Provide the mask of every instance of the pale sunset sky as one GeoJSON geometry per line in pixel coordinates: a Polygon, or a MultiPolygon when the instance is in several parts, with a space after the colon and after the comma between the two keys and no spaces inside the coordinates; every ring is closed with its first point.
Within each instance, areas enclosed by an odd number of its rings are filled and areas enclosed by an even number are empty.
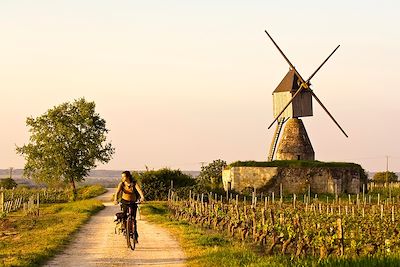
{"type": "Polygon", "coordinates": [[[96,102],[97,110],[106,121],[110,130],[109,139],[116,149],[113,160],[98,169],[136,169],[168,167],[197,171],[203,163],[220,158],[230,162],[238,160],[266,160],[274,129],[266,129],[272,119],[272,92],[287,72],[289,67],[263,31],[267,29],[306,79],[339,43],[340,48],[312,80],[314,91],[350,136],[346,139],[314,100],[314,116],[303,120],[319,161],[349,161],[359,163],[368,171],[385,170],[386,164],[385,155],[389,155],[389,169],[400,172],[400,104],[399,64],[400,60],[400,0],[360,1],[294,1],[173,1],[162,0],[130,1],[39,1],[0,0],[0,90],[1,94],[0,115],[0,168],[23,168],[25,159],[15,154],[15,145],[25,144],[29,137],[25,122],[26,117],[40,115],[53,106],[82,97],[96,102]]]}

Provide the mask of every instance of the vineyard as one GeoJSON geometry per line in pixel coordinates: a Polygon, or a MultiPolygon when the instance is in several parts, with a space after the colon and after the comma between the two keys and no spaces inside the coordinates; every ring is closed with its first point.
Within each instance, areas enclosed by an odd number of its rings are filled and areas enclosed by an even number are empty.
{"type": "MultiPolygon", "coordinates": [[[[0,189],[0,215],[5,215],[8,213],[22,209],[24,210],[26,214],[38,214],[39,205],[41,204],[64,203],[70,201],[71,197],[71,193],[69,190],[61,188],[42,188],[38,189],[30,188],[16,188],[12,189],[0,189]]],[[[104,187],[99,185],[91,185],[89,186],[85,186],[78,189],[78,199],[87,199],[101,194],[106,191],[104,187]]]]}
{"type": "Polygon", "coordinates": [[[329,257],[338,257],[353,258],[359,256],[374,256],[388,255],[400,253],[400,216],[399,212],[400,204],[399,195],[393,196],[398,191],[397,187],[387,192],[379,188],[371,190],[369,194],[318,197],[320,196],[310,194],[285,196],[281,194],[276,200],[273,193],[267,196],[258,196],[254,193],[246,202],[246,197],[230,195],[222,196],[211,194],[194,195],[190,193],[188,199],[180,199],[174,191],[170,193],[169,206],[175,218],[184,221],[221,232],[237,240],[258,246],[265,255],[285,254],[294,258],[310,256],[322,259],[329,257]]]}

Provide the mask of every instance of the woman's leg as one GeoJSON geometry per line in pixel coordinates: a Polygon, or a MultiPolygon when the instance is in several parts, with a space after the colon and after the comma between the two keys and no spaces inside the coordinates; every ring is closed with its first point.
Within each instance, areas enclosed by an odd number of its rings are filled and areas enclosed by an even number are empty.
{"type": "Polygon", "coordinates": [[[124,230],[125,226],[127,217],[127,208],[128,210],[127,204],[123,199],[121,202],[121,207],[123,214],[123,218],[122,227],[124,230]]]}
{"type": "Polygon", "coordinates": [[[137,223],[136,217],[137,211],[137,209],[138,207],[136,203],[135,202],[132,206],[132,212],[134,223],[135,229],[135,233],[134,233],[137,241],[138,239],[137,223]]]}

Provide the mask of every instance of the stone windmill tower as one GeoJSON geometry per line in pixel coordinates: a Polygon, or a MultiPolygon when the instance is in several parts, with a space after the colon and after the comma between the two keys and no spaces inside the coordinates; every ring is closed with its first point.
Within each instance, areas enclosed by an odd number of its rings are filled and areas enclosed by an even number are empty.
{"type": "Polygon", "coordinates": [[[273,93],[273,105],[274,119],[268,128],[269,129],[277,122],[276,128],[271,145],[269,153],[268,160],[272,161],[274,157],[278,160],[314,160],[315,156],[313,148],[303,123],[301,117],[313,116],[313,112],[312,99],[314,98],[321,106],[346,137],[348,137],[342,128],[315,94],[310,87],[310,81],[320,69],[328,60],[339,47],[338,45],[334,50],[314,72],[307,80],[304,80],[296,69],[266,30],[265,32],[290,66],[289,71],[280,83],[273,93]],[[279,140],[280,134],[283,128],[284,128],[280,142],[279,140]]]}

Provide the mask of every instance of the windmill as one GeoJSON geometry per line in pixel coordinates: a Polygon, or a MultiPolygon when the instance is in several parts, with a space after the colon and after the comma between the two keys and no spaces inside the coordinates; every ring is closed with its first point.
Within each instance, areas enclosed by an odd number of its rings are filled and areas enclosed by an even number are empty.
{"type": "Polygon", "coordinates": [[[273,93],[273,103],[274,119],[267,129],[269,129],[277,122],[276,128],[271,145],[268,160],[272,161],[277,149],[276,159],[281,160],[291,160],[295,159],[314,160],[314,151],[302,121],[301,117],[313,116],[312,99],[316,100],[346,137],[348,136],[339,124],[319,99],[311,88],[311,80],[322,67],[341,45],[338,45],[333,51],[310,76],[306,81],[300,74],[267,31],[264,31],[268,36],[290,67],[289,71],[278,86],[273,93]],[[285,123],[287,123],[284,130],[281,140],[278,147],[279,137],[285,123]]]}

